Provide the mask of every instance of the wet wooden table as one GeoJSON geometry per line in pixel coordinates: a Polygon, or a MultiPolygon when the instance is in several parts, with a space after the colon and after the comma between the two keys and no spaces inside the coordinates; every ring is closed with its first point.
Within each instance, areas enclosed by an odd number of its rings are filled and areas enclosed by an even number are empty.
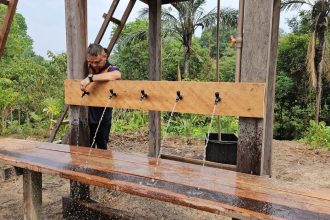
{"type": "Polygon", "coordinates": [[[137,195],[223,215],[241,219],[330,219],[330,191],[311,191],[307,189],[288,186],[266,177],[262,177],[185,163],[161,159],[157,167],[156,159],[133,153],[124,153],[107,150],[107,151],[89,148],[13,139],[0,138],[0,161],[7,164],[23,168],[29,171],[24,173],[24,198],[25,212],[31,215],[31,212],[38,216],[30,218],[39,218],[37,204],[41,202],[40,194],[36,196],[38,185],[41,191],[41,173],[56,174],[64,178],[78,181],[92,185],[113,189],[137,195]]]}

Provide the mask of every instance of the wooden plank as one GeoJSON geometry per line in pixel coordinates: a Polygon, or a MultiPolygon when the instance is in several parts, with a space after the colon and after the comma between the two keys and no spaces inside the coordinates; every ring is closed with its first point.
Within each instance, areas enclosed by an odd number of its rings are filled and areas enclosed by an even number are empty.
{"type": "MultiPolygon", "coordinates": [[[[161,0],[153,0],[149,2],[149,49],[148,47],[149,53],[149,67],[148,72],[150,81],[157,81],[161,80],[161,0]]],[[[159,110],[157,111],[149,111],[149,150],[148,155],[154,157],[158,157],[160,153],[161,141],[161,116],[159,110]]],[[[152,110],[158,110],[156,109],[149,109],[152,110]]]]}
{"type": "MultiPolygon", "coordinates": [[[[270,196],[262,195],[258,192],[248,191],[244,194],[245,189],[241,191],[240,187],[229,188],[215,182],[210,189],[206,188],[206,184],[210,186],[210,179],[191,177],[189,175],[182,178],[183,173],[177,173],[177,176],[171,173],[162,172],[162,178],[153,183],[151,179],[122,172],[114,172],[110,169],[116,169],[119,165],[113,161],[105,162],[96,158],[90,158],[87,165],[83,165],[87,156],[82,157],[77,155],[72,155],[58,151],[36,152],[28,148],[22,151],[19,147],[16,151],[10,151],[0,150],[1,159],[15,163],[19,162],[23,166],[27,166],[33,169],[55,172],[67,178],[89,183],[99,186],[116,189],[131,193],[196,208],[212,212],[225,214],[230,216],[242,218],[249,218],[253,217],[262,218],[285,218],[298,219],[302,217],[317,219],[327,219],[329,216],[330,201],[321,200],[319,203],[312,205],[308,202],[316,200],[309,197],[295,201],[292,197],[293,195],[289,193],[282,197],[282,203],[278,202],[278,198],[274,199],[274,195],[270,196]],[[170,181],[163,181],[168,178],[177,179],[177,183],[170,181]],[[195,187],[199,184],[200,188],[195,187]],[[302,204],[307,203],[306,207],[302,204]],[[198,193],[202,191],[202,195],[198,193]]],[[[134,172],[141,170],[136,165],[127,167],[126,169],[134,168],[134,172]]],[[[154,169],[148,169],[145,171],[154,172],[154,169]]],[[[258,190],[258,187],[254,187],[249,190],[258,190]]],[[[125,166],[126,162],[119,166],[125,166]]],[[[205,168],[206,173],[209,168],[205,168]]],[[[221,180],[217,177],[217,181],[221,180]]]]}
{"type": "MultiPolygon", "coordinates": [[[[6,43],[10,29],[11,24],[14,17],[18,1],[19,0],[11,0],[6,2],[8,2],[7,14],[6,12],[6,14],[3,21],[0,34],[0,60],[2,56],[5,48],[6,43]]],[[[1,3],[4,3],[5,5],[6,1],[5,1],[1,3]]]]}
{"type": "MultiPolygon", "coordinates": [[[[87,37],[87,0],[65,0],[66,35],[67,53],[67,74],[68,79],[83,79],[87,74],[87,69],[85,65],[86,59],[87,37]]],[[[77,144],[77,142],[81,145],[89,145],[89,136],[87,107],[69,106],[69,113],[70,129],[69,142],[71,144],[77,144]]],[[[89,190],[88,186],[74,182],[70,182],[70,194],[72,198],[78,199],[85,199],[89,198],[89,190]]]]}
{"type": "Polygon", "coordinates": [[[24,219],[27,220],[41,220],[42,218],[42,175],[40,172],[36,172],[28,170],[25,169],[23,175],[23,192],[24,214],[24,219]]]}
{"type": "Polygon", "coordinates": [[[116,108],[122,108],[146,110],[167,111],[171,112],[176,102],[177,92],[178,90],[184,99],[176,104],[175,112],[203,114],[211,114],[215,103],[215,93],[219,91],[221,98],[221,102],[216,106],[215,115],[225,115],[262,118],[264,113],[264,84],[256,83],[234,83],[212,82],[183,82],[155,81],[126,81],[121,80],[98,83],[92,83],[88,89],[91,95],[81,98],[80,81],[67,80],[65,83],[65,103],[70,105],[93,106],[110,106],[116,108]],[[113,89],[118,95],[109,101],[109,89],[113,89]],[[148,97],[141,101],[141,90],[144,90],[148,97]]]}
{"type": "Polygon", "coordinates": [[[136,2],[136,0],[130,0],[128,5],[124,12],[124,13],[120,21],[120,25],[118,25],[115,31],[107,48],[108,54],[110,54],[121,33],[132,10],[136,2]]]}
{"type": "Polygon", "coordinates": [[[242,117],[239,120],[239,136],[237,154],[237,171],[252,174],[259,175],[263,174],[268,175],[270,174],[272,130],[272,121],[273,111],[272,107],[273,97],[273,91],[275,72],[275,60],[277,40],[276,28],[276,23],[278,12],[274,7],[277,0],[267,1],[262,1],[253,0],[244,2],[244,9],[243,42],[241,66],[241,82],[257,82],[266,83],[266,88],[265,101],[267,104],[267,109],[264,109],[264,121],[255,117],[254,119],[242,117]]]}
{"type": "MultiPolygon", "coordinates": [[[[175,161],[167,160],[160,160],[158,167],[163,168],[175,173],[181,173],[183,169],[188,176],[196,176],[196,178],[200,178],[200,176],[204,176],[207,178],[211,178],[216,180],[221,177],[222,184],[232,185],[235,181],[235,186],[241,188],[248,186],[251,188],[256,189],[262,188],[270,192],[275,190],[278,193],[287,193],[306,196],[311,196],[312,194],[317,198],[321,198],[330,201],[330,194],[326,192],[321,192],[317,194],[313,191],[306,189],[299,190],[291,186],[283,185],[283,182],[278,182],[273,179],[256,176],[219,169],[208,167],[205,171],[201,166],[185,163],[179,163],[175,161]]],[[[107,151],[96,149],[89,150],[91,149],[88,147],[81,147],[40,142],[22,140],[5,138],[0,138],[0,149],[6,149],[17,150],[18,152],[23,151],[30,150],[34,148],[69,153],[75,155],[75,154],[94,157],[98,162],[98,158],[121,162],[125,164],[133,164],[138,167],[149,167],[154,170],[156,163],[156,158],[148,158],[142,154],[134,153],[129,154],[125,153],[108,150],[107,151]]],[[[250,196],[255,196],[252,192],[250,196]]],[[[272,197],[276,197],[276,195],[272,195],[272,197]]]]}
{"type": "MultiPolygon", "coordinates": [[[[216,179],[221,175],[223,183],[228,183],[230,186],[230,182],[236,182],[236,186],[242,188],[246,186],[254,188],[263,188],[267,191],[271,191],[275,190],[277,192],[290,193],[292,194],[310,196],[314,192],[307,189],[300,190],[290,186],[283,185],[283,182],[278,182],[273,179],[267,178],[261,178],[257,176],[249,175],[243,173],[229,172],[227,170],[217,169],[210,169],[211,167],[208,168],[206,173],[201,166],[192,166],[192,164],[182,163],[177,163],[176,161],[166,160],[160,160],[158,167],[166,168],[167,170],[171,170],[176,173],[180,173],[183,169],[187,173],[192,176],[202,176],[211,177],[216,179]]],[[[155,167],[156,159],[146,158],[144,155],[131,153],[127,154],[119,152],[111,151],[106,151],[95,149],[91,151],[87,148],[76,147],[74,146],[69,147],[65,145],[55,146],[48,145],[50,146],[38,146],[37,148],[43,149],[47,149],[57,151],[61,151],[73,154],[84,155],[91,156],[97,158],[104,158],[113,160],[117,161],[121,161],[125,163],[132,163],[133,160],[136,166],[142,166],[155,167]]],[[[330,195],[325,192],[321,192],[314,197],[321,198],[326,200],[330,200],[330,195]]]]}
{"type": "MultiPolygon", "coordinates": [[[[178,183],[199,188],[200,189],[207,189],[219,192],[233,194],[232,186],[228,187],[229,185],[225,184],[221,181],[204,177],[204,176],[186,175],[181,172],[171,172],[166,169],[157,168],[157,172],[161,174],[161,179],[153,176],[154,169],[148,169],[147,166],[144,168],[135,164],[117,162],[117,161],[108,161],[85,156],[77,155],[63,155],[63,152],[51,152],[43,150],[39,150],[38,152],[24,152],[24,158],[40,158],[40,160],[48,161],[47,164],[53,161],[53,158],[61,158],[57,162],[61,161],[69,166],[81,166],[85,168],[91,168],[99,170],[109,170],[118,173],[127,173],[128,169],[130,174],[134,172],[134,175],[146,177],[155,179],[156,181],[161,180],[177,184],[178,183]],[[72,156],[72,160],[68,165],[68,159],[72,156]]],[[[306,198],[304,197],[293,195],[289,192],[289,197],[286,197],[286,194],[279,192],[280,194],[267,191],[263,191],[257,187],[256,189],[247,187],[243,185],[236,185],[237,189],[235,191],[235,196],[242,196],[246,198],[255,199],[261,201],[274,202],[298,208],[305,205],[312,206],[317,205],[319,210],[322,210],[322,207],[319,207],[320,201],[309,197],[308,202],[302,201],[306,198]],[[293,205],[291,200],[295,201],[293,205]]],[[[330,208],[330,206],[326,206],[325,202],[326,211],[330,208]]],[[[14,151],[17,153],[23,153],[19,151],[14,151]]]]}
{"type": "Polygon", "coordinates": [[[94,43],[99,44],[100,44],[101,41],[112,17],[119,3],[119,0],[113,0],[108,12],[100,29],[94,42],[94,43]]]}
{"type": "Polygon", "coordinates": [[[203,165],[203,164],[208,167],[211,167],[223,169],[235,171],[236,170],[236,166],[234,165],[224,164],[207,161],[200,160],[188,158],[181,157],[173,155],[163,154],[161,154],[160,158],[170,160],[177,161],[181,162],[194,164],[199,165],[203,165]]]}
{"type": "MultiPolygon", "coordinates": [[[[299,201],[300,196],[310,196],[330,201],[330,194],[325,191],[320,194],[316,194],[305,189],[301,193],[292,187],[286,188],[273,180],[266,178],[239,173],[230,171],[203,167],[190,164],[180,163],[174,161],[160,160],[159,166],[155,170],[156,160],[152,158],[147,158],[138,154],[131,154],[93,149],[89,155],[89,148],[73,147],[69,146],[35,142],[28,142],[28,145],[24,144],[24,141],[11,139],[11,142],[1,139],[1,149],[10,150],[14,152],[24,152],[25,157],[29,156],[33,158],[38,157],[46,161],[52,161],[52,158],[63,158],[66,164],[70,160],[79,165],[86,166],[97,166],[101,169],[110,169],[117,172],[126,172],[128,170],[136,175],[154,177],[154,172],[162,172],[162,178],[169,178],[172,182],[183,181],[188,181],[184,183],[190,185],[203,188],[203,185],[209,185],[209,187],[222,186],[229,186],[232,188],[236,188],[247,190],[254,189],[248,196],[254,199],[256,191],[265,194],[269,194],[269,197],[273,199],[281,195],[290,194],[291,196],[296,195],[295,200],[299,201]],[[32,143],[37,147],[41,147],[45,144],[47,149],[53,151],[54,152],[45,151],[46,149],[33,149],[32,143]],[[221,180],[217,177],[221,176],[221,180]],[[62,153],[68,153],[63,155],[62,153]],[[142,172],[148,172],[143,174],[142,172]],[[60,150],[66,151],[61,152],[60,150]],[[187,175],[188,177],[182,176],[187,175]],[[53,149],[58,149],[57,151],[53,149]],[[192,180],[188,178],[193,178],[192,180]]],[[[314,199],[310,198],[309,202],[314,199]]],[[[235,190],[236,194],[239,191],[235,190]]],[[[59,159],[55,161],[61,161],[59,159]]]]}
{"type": "MultiPolygon", "coordinates": [[[[204,175],[200,175],[203,169],[200,169],[199,175],[192,173],[187,173],[185,169],[177,170],[173,170],[163,166],[157,167],[157,169],[150,169],[148,164],[142,165],[138,165],[132,161],[128,162],[119,161],[111,159],[108,160],[104,159],[98,159],[84,155],[71,155],[72,159],[73,159],[70,165],[74,165],[86,167],[92,167],[98,170],[110,170],[117,173],[128,173],[149,178],[154,178],[156,181],[161,180],[165,180],[172,183],[178,183],[203,189],[207,189],[219,192],[232,194],[233,190],[232,189],[236,187],[235,194],[237,196],[242,196],[246,198],[255,199],[262,201],[275,202],[295,207],[298,207],[308,205],[320,205],[320,201],[314,199],[309,196],[309,201],[303,201],[306,197],[300,195],[296,195],[290,192],[284,193],[280,191],[266,190],[259,185],[257,188],[243,184],[236,183],[235,185],[228,181],[217,179],[219,178],[204,175]],[[292,200],[296,201],[295,204],[291,204],[292,200]],[[288,193],[291,198],[286,198],[288,193]]],[[[50,153],[48,151],[41,150],[36,153],[31,154],[27,153],[24,155],[32,155],[35,157],[39,157],[43,159],[52,160],[51,156],[48,154],[53,154],[53,156],[63,157],[62,152],[50,153]]],[[[325,204],[326,209],[329,209],[330,207],[325,204]]],[[[208,172],[208,169],[203,171],[208,172]]]]}

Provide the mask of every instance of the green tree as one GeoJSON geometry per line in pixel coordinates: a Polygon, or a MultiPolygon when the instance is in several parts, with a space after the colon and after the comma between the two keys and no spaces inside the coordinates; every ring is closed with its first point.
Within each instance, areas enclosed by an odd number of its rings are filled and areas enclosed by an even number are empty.
{"type": "Polygon", "coordinates": [[[307,51],[308,39],[308,34],[298,34],[290,33],[282,36],[279,40],[278,57],[277,68],[279,73],[276,80],[275,99],[275,114],[274,133],[274,137],[278,139],[291,139],[300,138],[304,130],[308,125],[312,113],[310,108],[312,101],[312,94],[309,89],[309,81],[308,79],[305,60],[307,51]]]}
{"type": "Polygon", "coordinates": [[[282,3],[282,9],[286,10],[295,9],[299,9],[301,6],[306,5],[310,7],[310,10],[306,13],[308,16],[308,20],[304,20],[311,25],[308,26],[310,34],[307,57],[307,69],[312,85],[316,90],[315,122],[319,123],[321,105],[322,91],[322,84],[323,74],[325,73],[324,62],[327,39],[327,35],[329,30],[330,6],[330,0],[316,0],[312,1],[308,0],[283,0],[282,3]]]}
{"type": "MultiPolygon", "coordinates": [[[[181,42],[183,46],[184,52],[184,73],[185,77],[189,77],[189,62],[192,51],[191,52],[192,39],[196,29],[200,26],[203,28],[213,26],[216,20],[216,13],[215,9],[205,13],[202,6],[206,3],[206,0],[192,0],[187,2],[175,3],[173,5],[177,13],[174,13],[169,9],[163,11],[162,16],[166,27],[178,35],[181,42]]],[[[223,26],[236,26],[237,20],[237,11],[233,9],[227,8],[221,11],[220,15],[223,26]]]]}
{"type": "Polygon", "coordinates": [[[13,82],[11,80],[4,78],[0,78],[0,116],[1,122],[0,127],[1,125],[1,131],[0,133],[4,132],[7,126],[7,118],[10,113],[10,111],[14,104],[19,94],[16,92],[15,91],[12,87],[13,82]]]}
{"type": "MultiPolygon", "coordinates": [[[[203,8],[207,0],[191,0],[189,1],[181,2],[172,4],[173,8],[172,7],[166,8],[162,10],[162,27],[165,33],[169,33],[172,35],[177,36],[183,45],[184,55],[183,63],[184,75],[187,78],[189,78],[189,63],[190,57],[193,51],[191,49],[194,35],[195,31],[198,27],[207,28],[213,26],[216,20],[216,10],[214,9],[206,13],[203,8]]],[[[220,17],[222,25],[232,27],[236,26],[237,20],[237,10],[229,8],[223,9],[220,14],[220,17]]],[[[143,9],[141,12],[141,16],[146,16],[148,13],[148,9],[143,9]]]]}

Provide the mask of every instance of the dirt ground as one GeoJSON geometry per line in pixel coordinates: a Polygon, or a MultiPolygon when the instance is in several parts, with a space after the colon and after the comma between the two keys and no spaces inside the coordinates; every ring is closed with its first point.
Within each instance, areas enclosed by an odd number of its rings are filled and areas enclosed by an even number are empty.
{"type": "MultiPolygon", "coordinates": [[[[273,140],[273,159],[272,176],[279,181],[284,181],[288,184],[303,186],[312,189],[318,189],[330,191],[330,151],[319,149],[312,149],[304,144],[292,141],[279,141],[273,140]]],[[[92,198],[112,208],[125,211],[130,213],[134,216],[144,219],[206,219],[210,220],[215,219],[227,219],[220,216],[184,207],[177,206],[167,203],[130,195],[125,193],[92,187],[91,192],[92,198]]],[[[62,196],[67,196],[69,191],[69,181],[55,176],[43,175],[43,209],[44,219],[62,219],[62,207],[61,200],[62,196]]],[[[23,219],[22,210],[22,176],[0,183],[0,220],[5,219],[23,219]]],[[[167,137],[164,144],[163,153],[197,159],[202,159],[204,145],[202,140],[194,140],[177,137],[167,137]]],[[[148,138],[145,131],[121,134],[111,134],[111,149],[118,151],[131,152],[138,152],[146,155],[148,151],[148,138]]]]}

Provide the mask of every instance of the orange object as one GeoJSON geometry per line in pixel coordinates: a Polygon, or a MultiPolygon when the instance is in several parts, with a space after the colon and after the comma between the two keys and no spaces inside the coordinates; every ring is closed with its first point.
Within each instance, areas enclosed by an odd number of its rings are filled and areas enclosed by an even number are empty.
{"type": "Polygon", "coordinates": [[[232,35],[230,35],[231,40],[230,43],[230,47],[233,47],[236,43],[236,38],[232,35]]]}

